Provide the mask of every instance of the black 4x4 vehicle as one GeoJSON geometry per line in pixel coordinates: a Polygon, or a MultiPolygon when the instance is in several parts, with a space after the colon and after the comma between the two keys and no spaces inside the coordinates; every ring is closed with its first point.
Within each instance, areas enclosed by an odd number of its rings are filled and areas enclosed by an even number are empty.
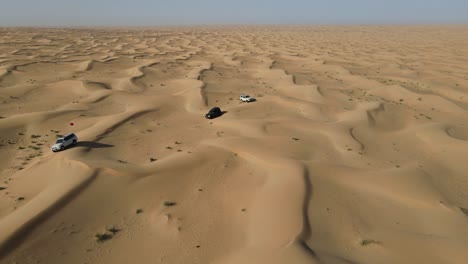
{"type": "Polygon", "coordinates": [[[221,116],[223,113],[219,107],[215,107],[211,109],[205,116],[205,118],[210,119],[211,119],[221,116]]]}

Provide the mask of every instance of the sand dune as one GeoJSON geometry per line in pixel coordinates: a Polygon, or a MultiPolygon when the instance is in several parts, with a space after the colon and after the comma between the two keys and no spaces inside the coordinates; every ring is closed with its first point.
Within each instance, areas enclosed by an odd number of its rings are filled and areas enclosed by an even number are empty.
{"type": "Polygon", "coordinates": [[[223,27],[128,29],[0,29],[0,263],[7,263],[432,263],[465,263],[468,256],[468,185],[466,156],[468,152],[467,94],[468,80],[468,28],[464,26],[356,27],[223,27]],[[80,139],[76,146],[58,153],[49,151],[56,137],[74,131],[80,139]],[[203,115],[216,105],[226,112],[218,119],[206,120],[203,115]],[[238,96],[245,93],[257,98],[253,103],[241,103],[238,96]]]}

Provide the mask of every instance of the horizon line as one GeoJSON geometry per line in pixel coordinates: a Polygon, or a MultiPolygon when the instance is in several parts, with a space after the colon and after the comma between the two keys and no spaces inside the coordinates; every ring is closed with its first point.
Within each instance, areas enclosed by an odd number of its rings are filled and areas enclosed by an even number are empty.
{"type": "Polygon", "coordinates": [[[308,26],[312,27],[317,26],[380,26],[468,26],[468,22],[444,22],[440,23],[428,22],[391,22],[369,23],[359,23],[354,23],[224,23],[215,24],[211,23],[205,24],[201,23],[191,24],[176,24],[142,25],[0,25],[0,28],[34,28],[43,29],[47,28],[70,29],[102,28],[162,28],[164,27],[179,28],[214,27],[303,27],[308,26]]]}

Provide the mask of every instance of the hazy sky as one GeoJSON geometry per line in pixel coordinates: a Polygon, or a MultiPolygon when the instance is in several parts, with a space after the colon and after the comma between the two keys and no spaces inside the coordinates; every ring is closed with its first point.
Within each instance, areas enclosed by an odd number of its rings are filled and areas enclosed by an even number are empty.
{"type": "Polygon", "coordinates": [[[181,25],[208,24],[355,24],[368,24],[444,23],[468,23],[468,0],[292,0],[169,0],[163,1],[151,0],[7,0],[0,0],[0,26],[122,26],[181,25]]]}

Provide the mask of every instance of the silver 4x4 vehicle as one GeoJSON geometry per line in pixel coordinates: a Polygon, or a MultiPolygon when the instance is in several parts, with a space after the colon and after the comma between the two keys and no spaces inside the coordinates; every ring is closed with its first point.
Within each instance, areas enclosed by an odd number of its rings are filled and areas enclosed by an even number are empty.
{"type": "Polygon", "coordinates": [[[75,145],[76,144],[78,140],[77,136],[74,133],[70,133],[66,135],[57,139],[56,143],[52,146],[52,151],[55,152],[62,150],[71,145],[75,145]]]}
{"type": "Polygon", "coordinates": [[[245,94],[241,94],[243,95],[240,95],[240,100],[243,102],[252,102],[256,101],[256,99],[245,94]]]}

